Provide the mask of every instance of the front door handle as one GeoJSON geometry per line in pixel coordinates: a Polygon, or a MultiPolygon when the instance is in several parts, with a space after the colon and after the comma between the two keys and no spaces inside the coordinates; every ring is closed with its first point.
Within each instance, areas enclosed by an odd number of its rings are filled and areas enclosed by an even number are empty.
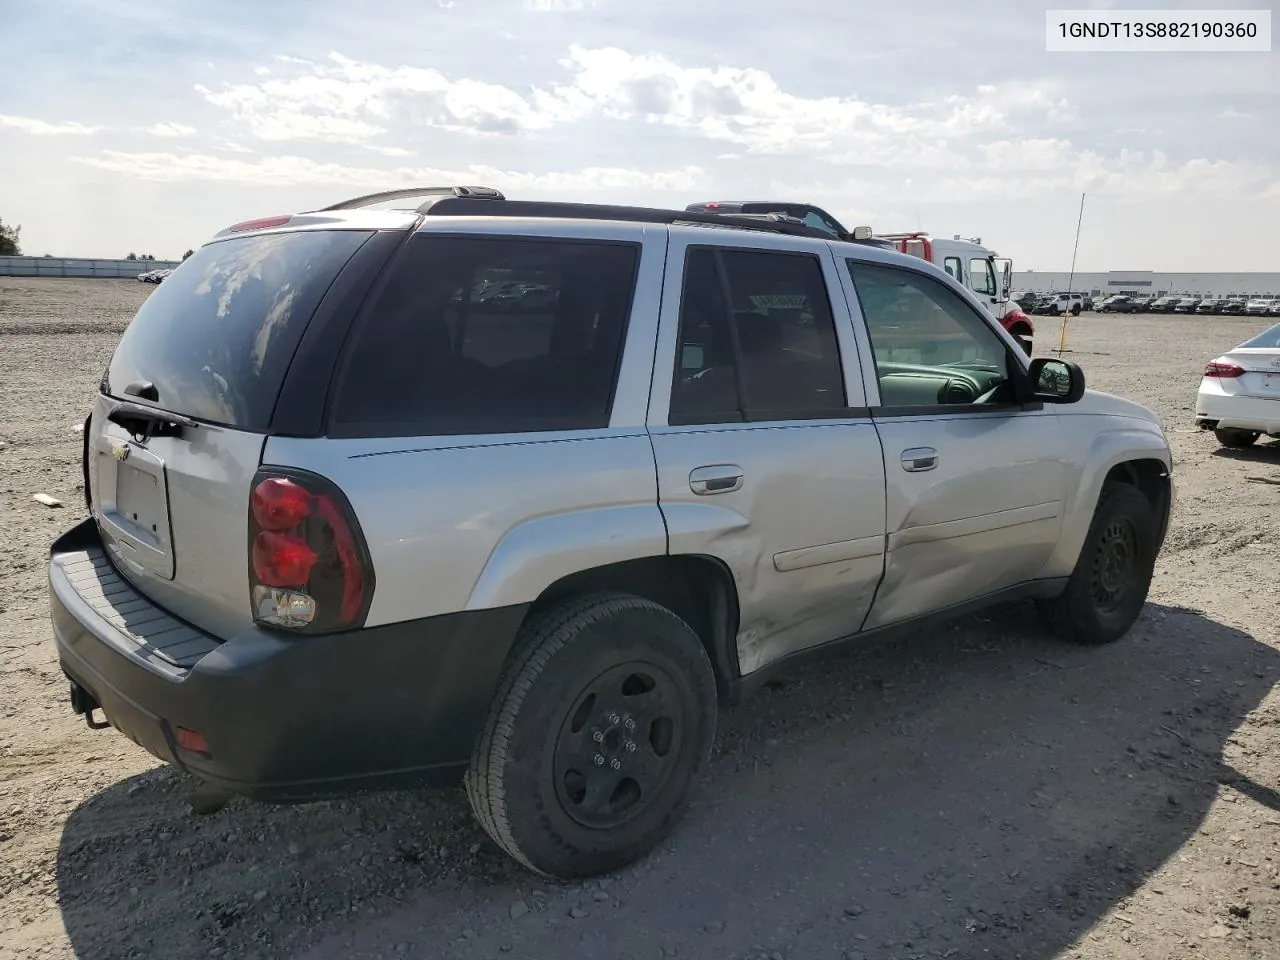
{"type": "Polygon", "coordinates": [[[903,469],[908,472],[922,472],[932,470],[938,465],[938,453],[934,448],[926,447],[905,449],[901,455],[901,464],[903,469]]]}
{"type": "Polygon", "coordinates": [[[721,464],[698,467],[692,470],[689,476],[689,484],[692,491],[701,496],[732,492],[741,488],[743,483],[743,472],[741,467],[733,464],[721,464]]]}

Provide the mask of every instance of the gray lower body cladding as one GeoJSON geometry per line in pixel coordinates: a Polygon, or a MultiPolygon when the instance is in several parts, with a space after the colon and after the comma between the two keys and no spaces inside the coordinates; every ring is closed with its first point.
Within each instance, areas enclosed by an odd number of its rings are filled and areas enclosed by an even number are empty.
{"type": "Polygon", "coordinates": [[[62,670],[81,689],[79,705],[98,703],[111,724],[154,755],[211,784],[256,800],[296,802],[377,789],[456,782],[463,773],[504,663],[527,609],[521,606],[461,613],[328,635],[298,636],[254,628],[222,642],[207,638],[209,649],[193,661],[166,654],[165,637],[180,633],[186,653],[200,646],[191,629],[125,587],[102,565],[102,546],[94,521],[86,520],[54,542],[49,573],[53,630],[62,670]],[[178,748],[178,727],[200,732],[208,742],[208,756],[178,748]],[[165,632],[149,638],[149,625],[160,624],[165,632]]]}

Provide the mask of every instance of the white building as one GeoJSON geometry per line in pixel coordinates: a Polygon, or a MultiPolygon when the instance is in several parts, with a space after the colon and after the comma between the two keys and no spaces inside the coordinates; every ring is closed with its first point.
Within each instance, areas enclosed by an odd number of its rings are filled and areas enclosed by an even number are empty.
{"type": "Polygon", "coordinates": [[[1280,296],[1280,273],[1161,273],[1150,271],[1136,270],[1099,273],[1078,272],[1072,277],[1068,272],[1014,271],[1013,290],[1045,293],[1062,291],[1088,294],[1095,297],[1119,294],[1134,296],[1162,296],[1176,294],[1211,296],[1280,296]]]}

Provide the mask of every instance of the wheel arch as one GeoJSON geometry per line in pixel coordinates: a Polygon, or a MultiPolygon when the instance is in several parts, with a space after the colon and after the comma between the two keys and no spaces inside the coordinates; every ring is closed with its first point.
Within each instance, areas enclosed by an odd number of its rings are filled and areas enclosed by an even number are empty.
{"type": "Polygon", "coordinates": [[[1074,495],[1065,505],[1063,526],[1057,547],[1040,575],[1045,578],[1068,577],[1074,568],[1102,493],[1109,483],[1123,483],[1135,487],[1148,499],[1158,520],[1161,544],[1167,529],[1174,499],[1170,455],[1161,438],[1146,430],[1113,430],[1100,435],[1089,452],[1074,495]]]}
{"type": "Polygon", "coordinates": [[[698,635],[711,661],[720,698],[727,701],[735,697],[741,675],[736,654],[736,637],[739,618],[738,596],[734,578],[723,561],[707,555],[658,555],[625,560],[578,571],[563,576],[546,587],[530,607],[525,619],[533,617],[554,604],[584,594],[615,591],[635,595],[659,604],[680,616],[698,635]]]}

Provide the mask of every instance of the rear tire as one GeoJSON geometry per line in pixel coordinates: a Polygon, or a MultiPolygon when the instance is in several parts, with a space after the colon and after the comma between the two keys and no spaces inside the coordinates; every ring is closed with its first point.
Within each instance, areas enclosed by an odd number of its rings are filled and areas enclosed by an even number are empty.
{"type": "Polygon", "coordinates": [[[1246,448],[1253,445],[1260,438],[1260,433],[1254,431],[1232,428],[1217,428],[1214,432],[1217,440],[1223,446],[1231,448],[1246,448]]]}
{"type": "Polygon", "coordinates": [[[716,728],[717,694],[713,670],[699,637],[681,618],[658,604],[625,594],[597,594],[565,601],[532,618],[522,629],[515,652],[497,692],[465,778],[467,796],[479,822],[498,845],[531,870],[560,880],[582,878],[615,871],[647,855],[669,832],[683,814],[692,781],[708,757],[716,728]]]}
{"type": "Polygon", "coordinates": [[[1100,645],[1113,642],[1126,634],[1140,614],[1147,598],[1157,551],[1158,528],[1153,509],[1144,495],[1129,484],[1113,483],[1104,487],[1075,567],[1063,595],[1037,604],[1047,625],[1072,641],[1088,645],[1100,645]]]}

